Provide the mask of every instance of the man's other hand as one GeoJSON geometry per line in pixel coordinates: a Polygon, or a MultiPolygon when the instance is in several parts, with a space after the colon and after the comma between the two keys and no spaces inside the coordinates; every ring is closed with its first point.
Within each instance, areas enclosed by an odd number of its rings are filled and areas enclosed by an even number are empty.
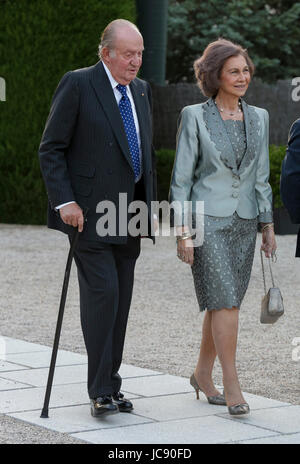
{"type": "Polygon", "coordinates": [[[82,233],[84,220],[83,215],[83,213],[81,209],[76,202],[65,206],[59,209],[60,216],[63,222],[68,225],[75,227],[78,227],[78,231],[82,233]]]}

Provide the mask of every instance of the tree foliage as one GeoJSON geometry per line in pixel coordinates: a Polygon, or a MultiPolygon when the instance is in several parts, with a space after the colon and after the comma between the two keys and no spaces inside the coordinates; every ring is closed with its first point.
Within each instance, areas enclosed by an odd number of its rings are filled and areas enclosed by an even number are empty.
{"type": "Polygon", "coordinates": [[[228,39],[240,44],[246,48],[256,67],[256,76],[260,77],[263,81],[271,83],[279,79],[285,79],[300,76],[300,54],[299,50],[300,36],[300,2],[288,0],[270,0],[266,3],[262,0],[210,0],[206,2],[199,0],[169,0],[169,10],[167,76],[168,82],[193,81],[193,61],[200,56],[209,43],[221,37],[228,39]]]}

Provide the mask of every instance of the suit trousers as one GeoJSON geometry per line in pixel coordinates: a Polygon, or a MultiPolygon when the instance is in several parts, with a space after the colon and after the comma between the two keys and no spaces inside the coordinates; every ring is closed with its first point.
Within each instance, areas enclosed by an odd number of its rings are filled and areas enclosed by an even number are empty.
{"type": "Polygon", "coordinates": [[[88,392],[90,398],[96,398],[105,394],[112,394],[119,391],[121,386],[121,378],[118,373],[121,363],[127,322],[132,295],[135,264],[140,252],[140,237],[128,237],[127,243],[119,245],[84,241],[78,241],[74,256],[77,267],[80,293],[80,308],[81,324],[88,357],[88,392]]]}
{"type": "MultiPolygon", "coordinates": [[[[96,398],[103,395],[116,393],[120,391],[122,379],[118,373],[121,364],[126,330],[133,289],[135,264],[140,252],[140,237],[128,236],[126,244],[115,244],[78,240],[74,256],[77,267],[80,297],[80,310],[81,324],[88,357],[88,393],[90,398],[96,398]]],[[[142,199],[144,190],[142,180],[135,188],[135,199],[142,199]]]]}

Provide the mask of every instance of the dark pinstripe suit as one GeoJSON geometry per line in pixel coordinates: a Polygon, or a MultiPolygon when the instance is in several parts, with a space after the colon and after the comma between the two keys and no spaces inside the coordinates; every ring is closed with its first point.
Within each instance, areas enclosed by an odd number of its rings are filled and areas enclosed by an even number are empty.
{"type": "MultiPolygon", "coordinates": [[[[65,225],[54,208],[59,205],[71,201],[76,201],[80,206],[89,208],[88,219],[80,238],[75,255],[78,272],[80,292],[81,321],[88,354],[88,389],[90,398],[119,391],[121,384],[121,379],[118,372],[121,361],[128,314],[131,300],[135,263],[140,251],[140,238],[117,236],[98,237],[95,224],[101,215],[95,211],[99,201],[110,200],[116,205],[116,217],[119,217],[118,193],[127,193],[128,203],[136,199],[145,200],[149,208],[149,225],[152,220],[150,216],[150,202],[156,199],[156,177],[154,153],[152,145],[151,92],[149,84],[137,78],[131,82],[130,87],[134,100],[140,128],[143,170],[143,176],[137,187],[135,184],[132,163],[122,119],[108,78],[101,62],[94,66],[69,72],[63,76],[54,95],[50,112],[39,149],[40,163],[49,199],[48,212],[48,227],[56,229],[69,234],[73,231],[72,227],[65,225]]],[[[149,230],[149,237],[154,238],[149,230]]]]}
{"type": "MultiPolygon", "coordinates": [[[[282,167],[280,183],[281,197],[283,202],[289,213],[292,222],[296,224],[300,224],[300,117],[291,126],[288,139],[288,145],[285,157],[282,163],[282,167]]],[[[300,257],[300,229],[299,227],[296,250],[296,257],[300,257]]]]}

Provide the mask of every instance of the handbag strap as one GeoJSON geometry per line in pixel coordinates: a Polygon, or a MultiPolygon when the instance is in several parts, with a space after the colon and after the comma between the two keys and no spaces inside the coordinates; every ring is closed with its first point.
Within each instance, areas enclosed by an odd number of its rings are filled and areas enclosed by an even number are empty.
{"type": "MultiPolygon", "coordinates": [[[[264,251],[260,250],[261,260],[262,268],[263,280],[264,284],[265,294],[267,294],[266,284],[265,273],[263,259],[263,252],[264,251]]],[[[275,285],[272,271],[271,264],[271,260],[272,259],[268,258],[269,266],[270,273],[273,287],[274,289],[275,285]]]]}

